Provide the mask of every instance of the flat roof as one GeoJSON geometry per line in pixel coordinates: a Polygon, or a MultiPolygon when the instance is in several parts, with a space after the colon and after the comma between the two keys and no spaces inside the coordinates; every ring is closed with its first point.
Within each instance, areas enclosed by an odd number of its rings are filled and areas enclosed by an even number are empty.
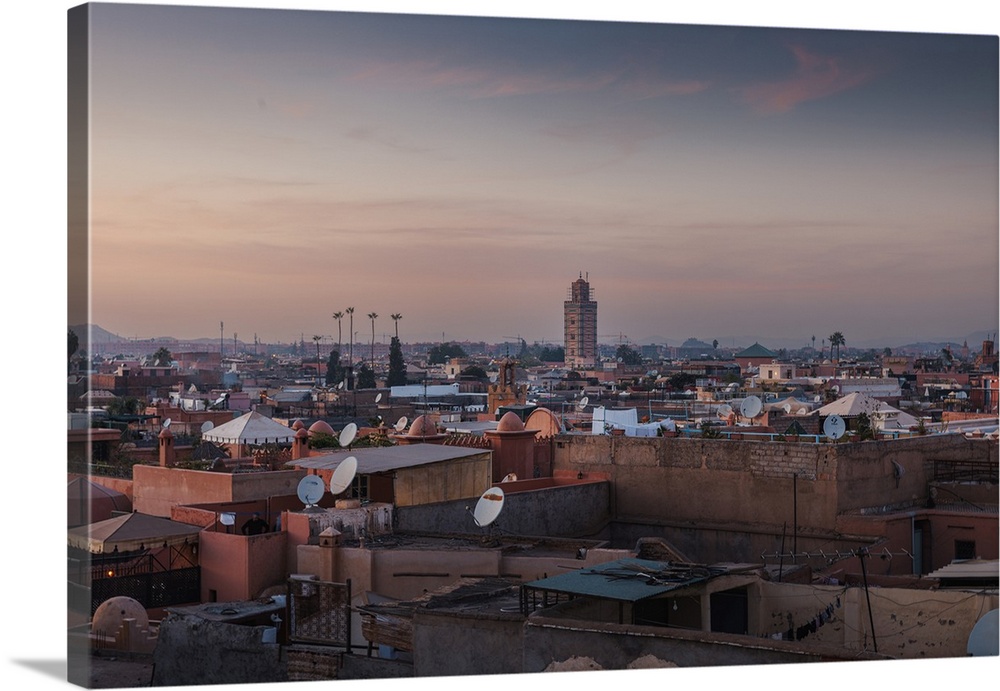
{"type": "Polygon", "coordinates": [[[349,457],[355,457],[358,463],[357,474],[372,474],[473,457],[492,453],[489,449],[426,444],[409,444],[386,447],[363,448],[351,450],[341,450],[332,453],[289,461],[286,466],[298,468],[320,470],[334,470],[349,457]]]}
{"type": "Polygon", "coordinates": [[[530,582],[523,584],[527,588],[579,596],[589,596],[602,599],[629,602],[635,602],[660,595],[679,588],[706,581],[729,572],[728,568],[655,561],[633,558],[626,558],[530,582]]]}

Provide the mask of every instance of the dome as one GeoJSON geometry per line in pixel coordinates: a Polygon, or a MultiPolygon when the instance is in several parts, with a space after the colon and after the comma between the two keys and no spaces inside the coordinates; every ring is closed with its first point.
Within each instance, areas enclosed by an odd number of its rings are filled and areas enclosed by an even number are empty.
{"type": "Polygon", "coordinates": [[[158,438],[164,439],[174,437],[170,431],[168,427],[164,427],[159,434],[158,438]]]}
{"type": "Polygon", "coordinates": [[[425,415],[421,415],[416,418],[411,425],[409,430],[406,436],[411,437],[424,437],[437,435],[438,431],[435,422],[425,415]]]}
{"type": "Polygon", "coordinates": [[[322,420],[318,420],[309,427],[308,430],[310,434],[322,434],[331,436],[335,436],[336,433],[332,427],[326,422],[322,420]]]}
{"type": "Polygon", "coordinates": [[[563,428],[562,424],[554,412],[547,408],[541,407],[534,410],[528,417],[525,423],[525,429],[536,430],[536,436],[540,438],[545,438],[553,436],[562,432],[563,428]]]}
{"type": "Polygon", "coordinates": [[[299,428],[295,435],[295,439],[308,439],[309,433],[304,427],[304,426],[299,428]]]}
{"type": "Polygon", "coordinates": [[[291,429],[296,430],[303,429],[306,427],[305,426],[301,419],[296,419],[292,425],[291,424],[291,429]]]}
{"type": "Polygon", "coordinates": [[[125,596],[117,596],[104,601],[95,611],[92,621],[92,631],[100,631],[113,636],[118,631],[126,618],[135,619],[136,625],[140,630],[148,628],[149,620],[145,609],[139,602],[132,598],[125,596]]]}
{"type": "Polygon", "coordinates": [[[524,424],[514,411],[509,411],[501,417],[497,427],[497,432],[519,432],[525,429],[524,424]]]}

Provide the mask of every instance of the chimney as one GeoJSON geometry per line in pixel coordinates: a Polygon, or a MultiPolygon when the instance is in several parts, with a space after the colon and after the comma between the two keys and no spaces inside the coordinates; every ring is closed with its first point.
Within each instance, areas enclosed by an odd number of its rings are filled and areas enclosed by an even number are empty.
{"type": "Polygon", "coordinates": [[[173,435],[168,428],[164,428],[159,435],[159,465],[162,467],[174,467],[176,461],[173,435]]]}
{"type": "Polygon", "coordinates": [[[292,460],[296,460],[307,457],[309,456],[308,447],[308,441],[309,437],[307,429],[301,426],[293,438],[292,455],[292,460]]]}

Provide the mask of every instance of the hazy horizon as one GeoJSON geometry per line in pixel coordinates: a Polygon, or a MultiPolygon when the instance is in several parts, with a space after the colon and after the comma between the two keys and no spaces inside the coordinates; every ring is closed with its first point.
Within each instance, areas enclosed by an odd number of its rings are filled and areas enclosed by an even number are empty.
{"type": "Polygon", "coordinates": [[[841,330],[850,343],[933,341],[996,328],[998,311],[997,38],[984,36],[195,7],[97,4],[91,10],[92,323],[133,337],[210,337],[224,321],[226,336],[274,342],[338,334],[332,313],[353,305],[359,341],[371,337],[370,312],[377,312],[376,337],[395,331],[389,314],[401,313],[401,340],[562,341],[562,301],[579,273],[590,274],[602,341],[618,333],[633,342],[733,339],[811,342],[841,330]]]}

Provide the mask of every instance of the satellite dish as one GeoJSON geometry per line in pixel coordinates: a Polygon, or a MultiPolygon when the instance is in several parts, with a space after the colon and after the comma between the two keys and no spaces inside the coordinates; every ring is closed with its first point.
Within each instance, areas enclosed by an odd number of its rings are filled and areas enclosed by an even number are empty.
{"type": "Polygon", "coordinates": [[[330,493],[336,496],[345,491],[351,484],[356,474],[358,462],[355,456],[350,456],[340,463],[334,471],[330,483],[330,493]]]}
{"type": "Polygon", "coordinates": [[[833,414],[826,418],[823,428],[825,435],[832,440],[836,440],[842,437],[846,431],[846,423],[840,415],[833,414]]]}
{"type": "Polygon", "coordinates": [[[978,620],[969,636],[967,647],[967,654],[971,656],[997,656],[1000,645],[998,641],[998,619],[1000,610],[994,609],[988,612],[978,620]]]}
{"type": "Polygon", "coordinates": [[[231,526],[235,524],[235,513],[231,512],[224,512],[220,514],[219,521],[222,525],[231,526]]]}
{"type": "Polygon", "coordinates": [[[162,426],[163,429],[168,429],[172,423],[172,419],[168,417],[163,421],[162,426]]]}
{"type": "Polygon", "coordinates": [[[960,391],[955,394],[956,398],[960,400],[964,400],[968,398],[968,394],[964,391],[960,391]]]}
{"type": "Polygon", "coordinates": [[[319,476],[313,475],[307,475],[299,481],[297,489],[297,497],[309,508],[316,505],[323,495],[325,490],[323,481],[319,476]]]}
{"type": "Polygon", "coordinates": [[[407,416],[403,416],[395,423],[394,428],[396,432],[402,432],[405,428],[408,422],[407,416]]]}
{"type": "Polygon", "coordinates": [[[578,410],[583,410],[587,406],[589,402],[589,397],[585,396],[578,401],[577,406],[578,410]]]}
{"type": "Polygon", "coordinates": [[[348,423],[341,432],[339,438],[340,447],[348,447],[355,439],[357,432],[357,425],[354,423],[348,423]]]}
{"type": "Polygon", "coordinates": [[[732,406],[728,404],[722,404],[717,410],[717,416],[723,419],[728,418],[728,417],[733,411],[732,406]]]}
{"type": "Polygon", "coordinates": [[[375,403],[379,403],[381,401],[382,397],[382,393],[378,393],[375,398],[375,403]]]}
{"type": "Polygon", "coordinates": [[[834,385],[829,389],[834,393],[839,393],[840,389],[839,385],[834,385]]]}
{"type": "Polygon", "coordinates": [[[749,396],[742,401],[740,408],[740,412],[743,417],[752,419],[758,416],[762,410],[762,402],[757,396],[749,396]]]}
{"type": "Polygon", "coordinates": [[[342,390],[344,387],[345,383],[346,382],[342,381],[338,383],[336,387],[337,390],[342,390]]]}
{"type": "Polygon", "coordinates": [[[201,426],[201,431],[203,434],[209,431],[214,428],[214,423],[210,421],[205,421],[201,426]]]}
{"type": "Polygon", "coordinates": [[[507,474],[502,478],[501,483],[512,482],[517,481],[517,474],[512,472],[507,474]]]}
{"type": "Polygon", "coordinates": [[[481,496],[473,513],[473,517],[478,527],[484,528],[488,526],[496,520],[502,510],[504,502],[504,494],[502,490],[496,486],[485,491],[481,496]]]}
{"type": "Polygon", "coordinates": [[[782,406],[782,408],[786,415],[791,413],[791,404],[787,402],[782,406]]]}

